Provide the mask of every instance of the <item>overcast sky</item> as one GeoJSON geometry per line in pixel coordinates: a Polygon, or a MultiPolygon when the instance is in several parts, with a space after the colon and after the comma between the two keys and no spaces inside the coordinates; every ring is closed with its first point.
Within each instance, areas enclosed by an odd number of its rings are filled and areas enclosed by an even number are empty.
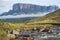
{"type": "Polygon", "coordinates": [[[4,12],[6,12],[11,9],[12,9],[13,4],[18,3],[29,3],[39,5],[41,5],[45,6],[43,5],[47,6],[52,5],[56,5],[60,7],[60,0],[0,0],[0,14],[4,12]]]}

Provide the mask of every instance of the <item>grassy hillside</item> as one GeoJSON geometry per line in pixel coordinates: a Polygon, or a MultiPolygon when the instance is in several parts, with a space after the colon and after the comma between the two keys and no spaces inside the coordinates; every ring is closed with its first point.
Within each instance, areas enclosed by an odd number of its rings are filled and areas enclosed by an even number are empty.
{"type": "Polygon", "coordinates": [[[26,21],[22,22],[18,21],[20,22],[9,22],[1,20],[0,21],[0,40],[1,40],[1,38],[3,34],[6,35],[8,33],[6,32],[14,29],[16,29],[20,28],[18,29],[23,28],[31,28],[38,27],[42,27],[43,28],[45,26],[49,27],[54,25],[51,25],[52,23],[55,24],[55,23],[60,24],[60,10],[56,10],[58,11],[53,12],[41,17],[29,20],[28,20],[25,22],[26,21]],[[50,23],[50,24],[49,25],[49,23],[50,23]]]}
{"type": "Polygon", "coordinates": [[[28,24],[32,24],[39,23],[60,23],[60,9],[56,11],[48,14],[44,16],[37,18],[33,19],[28,21],[28,24]]]}

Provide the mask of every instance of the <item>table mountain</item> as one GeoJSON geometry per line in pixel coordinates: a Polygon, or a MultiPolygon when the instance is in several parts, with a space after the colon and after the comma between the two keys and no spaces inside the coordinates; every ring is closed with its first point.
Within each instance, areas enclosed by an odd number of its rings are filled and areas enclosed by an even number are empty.
{"type": "Polygon", "coordinates": [[[13,5],[12,10],[10,10],[7,12],[2,13],[0,16],[12,15],[16,15],[27,14],[38,14],[36,13],[40,14],[38,13],[42,14],[55,11],[59,9],[59,7],[54,5],[50,6],[43,6],[32,4],[27,4],[21,3],[17,3],[13,5]]]}

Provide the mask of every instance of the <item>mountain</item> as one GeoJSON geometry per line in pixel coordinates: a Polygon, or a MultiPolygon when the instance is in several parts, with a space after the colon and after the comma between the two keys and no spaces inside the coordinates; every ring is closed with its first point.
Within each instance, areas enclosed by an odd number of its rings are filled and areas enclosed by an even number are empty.
{"type": "Polygon", "coordinates": [[[29,20],[27,24],[33,24],[44,23],[60,23],[60,9],[58,10],[53,12],[41,17],[29,20]]]}
{"type": "Polygon", "coordinates": [[[17,16],[15,15],[27,14],[38,14],[36,13],[41,14],[42,14],[55,11],[59,9],[59,7],[54,5],[50,6],[43,6],[31,4],[27,4],[21,3],[16,3],[15,5],[14,3],[12,10],[10,10],[7,12],[2,13],[0,16],[5,16],[9,15],[13,15],[17,16]]]}

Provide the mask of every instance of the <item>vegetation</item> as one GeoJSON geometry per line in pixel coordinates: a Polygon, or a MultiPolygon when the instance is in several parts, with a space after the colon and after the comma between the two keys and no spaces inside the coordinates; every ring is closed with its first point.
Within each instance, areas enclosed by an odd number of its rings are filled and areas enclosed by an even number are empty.
{"type": "Polygon", "coordinates": [[[31,20],[27,20],[25,23],[25,21],[20,23],[21,22],[7,22],[0,20],[0,39],[1,40],[1,39],[3,36],[1,35],[7,35],[7,31],[14,30],[12,29],[16,29],[20,28],[18,29],[23,28],[29,28],[42,27],[43,29],[44,26],[49,27],[54,26],[51,24],[60,24],[60,10],[57,10],[57,11],[50,13],[42,17],[36,18],[31,20]]]}
{"type": "Polygon", "coordinates": [[[54,23],[58,24],[59,23],[60,25],[60,9],[56,11],[48,14],[44,16],[37,18],[30,20],[29,20],[28,24],[32,24],[43,23],[54,23]]]}

